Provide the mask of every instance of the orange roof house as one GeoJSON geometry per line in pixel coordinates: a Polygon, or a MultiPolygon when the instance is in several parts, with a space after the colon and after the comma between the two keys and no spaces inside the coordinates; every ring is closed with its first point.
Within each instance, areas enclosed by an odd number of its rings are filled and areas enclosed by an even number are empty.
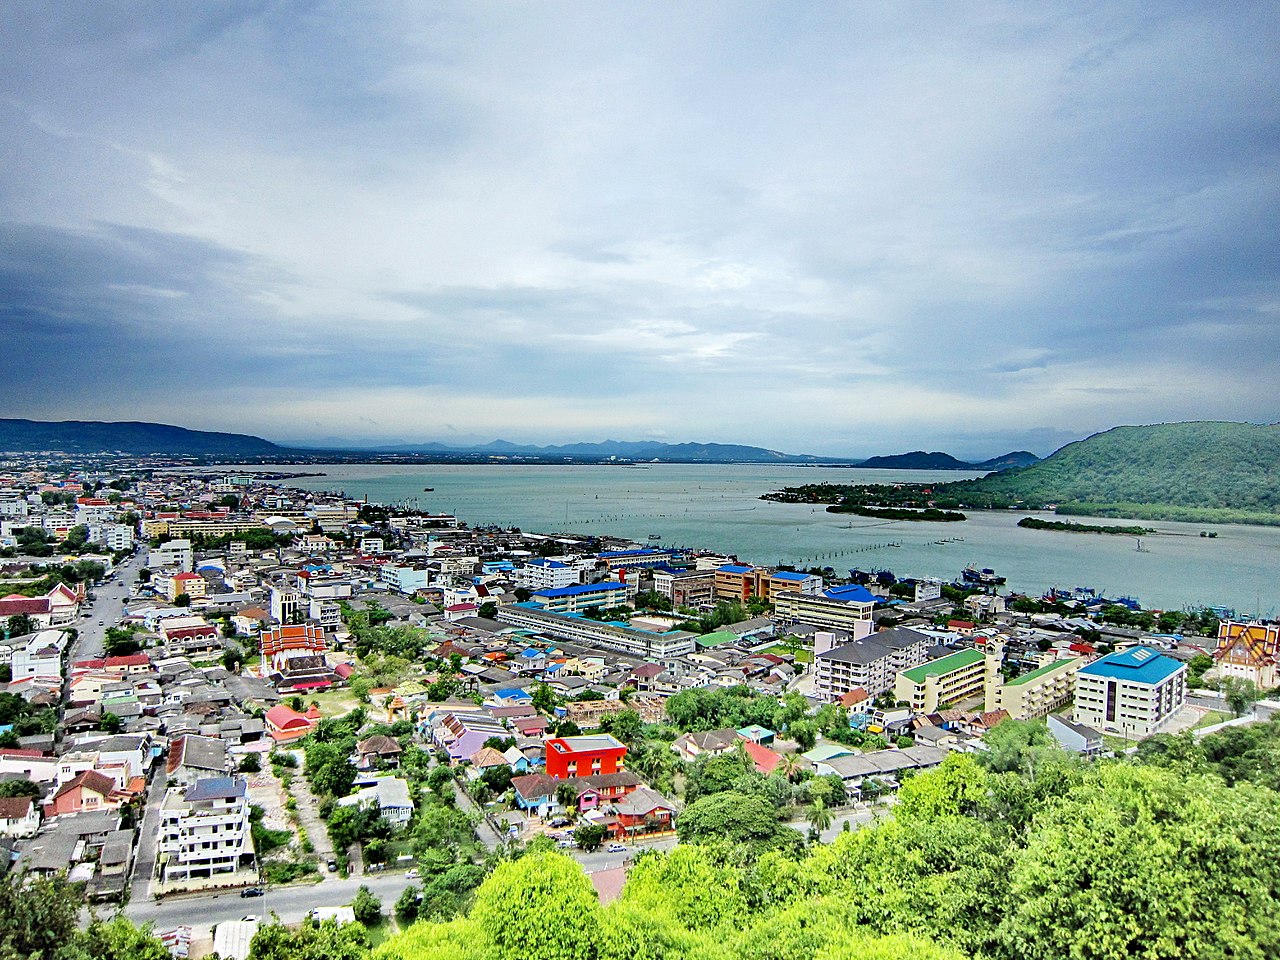
{"type": "Polygon", "coordinates": [[[319,716],[314,719],[298,712],[283,704],[279,704],[267,710],[264,719],[269,735],[278,743],[288,743],[302,738],[309,734],[319,716]]]}

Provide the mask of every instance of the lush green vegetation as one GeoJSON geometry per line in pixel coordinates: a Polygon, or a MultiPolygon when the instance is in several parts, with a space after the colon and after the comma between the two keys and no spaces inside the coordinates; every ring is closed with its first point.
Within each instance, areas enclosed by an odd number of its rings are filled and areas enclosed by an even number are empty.
{"type": "Polygon", "coordinates": [[[827,507],[827,512],[852,514],[865,517],[892,520],[935,522],[952,522],[963,521],[968,518],[962,513],[955,511],[946,511],[931,507],[923,509],[880,508],[846,504],[836,504],[827,507]]]}
{"type": "Polygon", "coordinates": [[[1139,526],[1097,525],[1085,524],[1069,521],[1050,521],[1034,517],[1025,517],[1017,523],[1019,527],[1030,529],[1078,533],[1138,536],[1147,535],[1156,532],[1151,528],[1139,526]]]}
{"type": "Polygon", "coordinates": [[[949,503],[974,507],[1043,507],[1056,504],[1060,513],[1209,522],[1280,523],[1280,426],[1236,423],[1196,422],[1117,428],[1068,445],[1038,464],[977,479],[946,484],[937,489],[939,507],[949,503]]]}

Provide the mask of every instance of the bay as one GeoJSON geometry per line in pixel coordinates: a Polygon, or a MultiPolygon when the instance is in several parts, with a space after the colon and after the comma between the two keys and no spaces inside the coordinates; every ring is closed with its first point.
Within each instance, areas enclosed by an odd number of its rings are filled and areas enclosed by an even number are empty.
{"type": "MultiPolygon", "coordinates": [[[[1280,528],[1239,525],[1206,526],[1160,521],[1141,521],[1159,532],[1142,538],[1140,552],[1135,538],[1027,530],[1015,525],[1027,512],[968,512],[968,521],[952,523],[886,521],[826,513],[822,507],[758,500],[761,493],[811,482],[851,483],[940,482],[979,475],[948,471],[874,470],[773,465],[419,465],[337,464],[313,466],[326,475],[287,481],[287,485],[455,515],[473,526],[497,524],[527,531],[626,537],[645,544],[654,533],[661,543],[731,554],[748,563],[828,567],[844,575],[851,568],[892,570],[897,576],[956,578],[965,566],[991,567],[1008,579],[1008,588],[1037,594],[1049,588],[1091,587],[1112,596],[1135,596],[1147,607],[1175,609],[1209,604],[1230,606],[1243,615],[1274,616],[1280,559],[1280,528]],[[1216,538],[1200,537],[1201,530],[1217,532],[1216,538]]],[[[251,469],[287,472],[298,468],[276,464],[251,469]]]]}

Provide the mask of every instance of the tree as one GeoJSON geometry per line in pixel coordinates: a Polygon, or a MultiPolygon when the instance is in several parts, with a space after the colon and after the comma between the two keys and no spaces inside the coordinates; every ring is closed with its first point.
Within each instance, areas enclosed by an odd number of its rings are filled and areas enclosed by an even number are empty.
{"type": "Polygon", "coordinates": [[[813,802],[810,811],[809,820],[814,829],[821,833],[825,831],[831,826],[833,819],[831,812],[821,798],[816,798],[813,802]]]}
{"type": "Polygon", "coordinates": [[[419,911],[419,903],[422,897],[421,889],[415,884],[409,884],[402,892],[395,903],[394,911],[397,922],[403,927],[413,923],[417,919],[419,911]]]}
{"type": "Polygon", "coordinates": [[[622,743],[631,746],[640,738],[643,724],[638,711],[627,709],[602,717],[600,729],[611,734],[622,743]]]}
{"type": "Polygon", "coordinates": [[[602,845],[605,835],[605,827],[599,824],[585,823],[574,830],[574,841],[582,849],[589,852],[597,850],[602,845]]]}
{"type": "Polygon", "coordinates": [[[814,724],[807,720],[800,720],[791,724],[788,729],[788,733],[796,742],[802,751],[811,750],[816,745],[817,731],[814,724]]]}
{"type": "Polygon", "coordinates": [[[117,715],[111,712],[107,712],[102,714],[98,724],[100,730],[110,734],[115,734],[119,733],[123,726],[123,720],[117,715]]]}
{"type": "Polygon", "coordinates": [[[677,821],[677,831],[682,842],[697,842],[723,839],[735,843],[766,845],[774,843],[780,836],[780,831],[795,834],[789,827],[779,824],[774,805],[762,797],[726,791],[706,796],[690,804],[677,821]]]}
{"type": "Polygon", "coordinates": [[[276,919],[271,923],[259,928],[251,943],[247,960],[368,960],[369,936],[364,926],[357,923],[338,924],[336,920],[327,919],[322,922],[306,921],[292,931],[276,919]]]}
{"type": "Polygon", "coordinates": [[[1224,696],[1235,717],[1239,717],[1252,708],[1261,695],[1256,685],[1252,680],[1236,677],[1224,677],[1220,685],[1220,691],[1224,696]]]}
{"type": "Polygon", "coordinates": [[[987,775],[971,754],[950,753],[939,767],[934,770],[918,774],[905,782],[899,791],[896,815],[901,820],[930,820],[950,816],[969,816],[977,811],[987,795],[987,775]]]}
{"type": "Polygon", "coordinates": [[[23,613],[19,613],[9,617],[7,621],[7,629],[9,637],[24,636],[35,632],[36,628],[36,622],[30,615],[23,613]]]}
{"type": "Polygon", "coordinates": [[[356,921],[367,927],[376,925],[382,922],[382,901],[374,895],[368,886],[362,884],[358,889],[352,904],[353,911],[356,921]]]}
{"type": "Polygon", "coordinates": [[[6,960],[55,960],[76,936],[77,920],[83,901],[81,889],[60,878],[27,880],[24,876],[10,872],[0,879],[0,956],[6,960]]]}
{"type": "Polygon", "coordinates": [[[532,704],[534,708],[543,713],[549,714],[553,713],[558,701],[554,691],[545,683],[539,683],[534,686],[532,694],[532,704]]]}
{"type": "Polygon", "coordinates": [[[7,798],[26,797],[39,798],[43,794],[40,785],[28,779],[15,779],[13,780],[0,781],[0,798],[7,798]]]}
{"type": "Polygon", "coordinates": [[[501,863],[479,889],[470,916],[487,941],[492,944],[494,960],[590,960],[595,954],[594,943],[602,924],[601,907],[591,883],[577,862],[557,853],[527,854],[517,861],[501,863]]]}
{"type": "Polygon", "coordinates": [[[261,769],[261,763],[258,753],[249,753],[244,756],[239,765],[239,771],[246,773],[258,773],[261,769]]]}
{"type": "Polygon", "coordinates": [[[174,607],[190,607],[192,600],[190,594],[184,591],[176,595],[172,602],[174,607]]]}
{"type": "Polygon", "coordinates": [[[148,927],[137,928],[122,915],[117,915],[109,920],[94,919],[82,936],[83,946],[80,951],[86,959],[101,960],[171,960],[172,956],[163,942],[153,935],[148,927]]]}
{"type": "Polygon", "coordinates": [[[1037,815],[1025,849],[1019,852],[1012,874],[1012,894],[1018,909],[1010,911],[1000,931],[1009,954],[1034,960],[1054,960],[1067,956],[1114,960],[1133,957],[1161,960],[1197,957],[1260,957],[1280,955],[1280,925],[1275,924],[1274,901],[1280,886],[1280,864],[1256,851],[1280,849],[1280,795],[1248,784],[1228,788],[1212,777],[1187,777],[1175,770],[1117,764],[1097,769],[1087,782],[1037,815]]]}

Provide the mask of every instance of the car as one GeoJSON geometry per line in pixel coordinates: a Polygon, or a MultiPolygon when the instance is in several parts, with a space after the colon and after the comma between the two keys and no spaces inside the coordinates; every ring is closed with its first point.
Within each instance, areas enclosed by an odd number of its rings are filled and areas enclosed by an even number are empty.
{"type": "Polygon", "coordinates": [[[330,859],[327,863],[327,868],[329,872],[338,872],[338,862],[334,859],[330,859]]]}
{"type": "Polygon", "coordinates": [[[563,839],[558,842],[558,846],[565,849],[574,847],[576,843],[572,840],[567,839],[563,839]]]}
{"type": "Polygon", "coordinates": [[[420,871],[417,869],[411,869],[405,873],[405,878],[409,880],[414,880],[420,878],[420,871]]]}
{"type": "Polygon", "coordinates": [[[260,897],[265,895],[265,890],[261,887],[251,887],[240,890],[240,897],[243,898],[260,897]]]}
{"type": "Polygon", "coordinates": [[[612,853],[623,853],[627,852],[627,847],[620,843],[610,843],[607,848],[607,852],[612,853]]]}
{"type": "Polygon", "coordinates": [[[569,825],[571,821],[567,818],[562,817],[558,817],[548,821],[548,825],[552,827],[565,827],[569,825]]]}
{"type": "Polygon", "coordinates": [[[105,622],[105,621],[101,619],[98,621],[98,625],[102,626],[105,622]]]}
{"type": "Polygon", "coordinates": [[[256,915],[246,915],[240,919],[244,922],[259,922],[260,918],[256,915]]]}

